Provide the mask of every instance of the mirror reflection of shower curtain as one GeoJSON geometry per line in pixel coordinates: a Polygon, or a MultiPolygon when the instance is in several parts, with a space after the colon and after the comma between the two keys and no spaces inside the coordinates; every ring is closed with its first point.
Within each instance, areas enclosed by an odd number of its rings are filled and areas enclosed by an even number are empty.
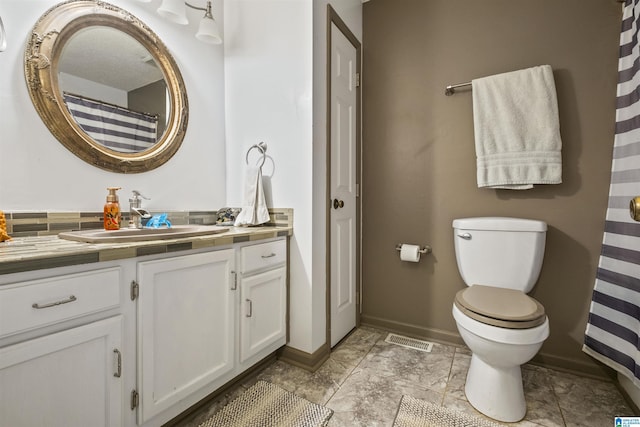
{"type": "Polygon", "coordinates": [[[118,106],[67,93],[65,93],[64,98],[67,108],[78,124],[89,136],[107,148],[123,153],[138,153],[153,147],[157,140],[158,117],[156,116],[134,111],[118,106]]]}
{"type": "Polygon", "coordinates": [[[585,336],[583,351],[629,378],[636,386],[640,386],[640,223],[634,222],[629,214],[629,202],[640,190],[640,55],[638,42],[640,5],[627,0],[624,7],[620,40],[620,55],[618,67],[617,103],[614,145],[610,190],[601,255],[599,261],[585,336]]]}

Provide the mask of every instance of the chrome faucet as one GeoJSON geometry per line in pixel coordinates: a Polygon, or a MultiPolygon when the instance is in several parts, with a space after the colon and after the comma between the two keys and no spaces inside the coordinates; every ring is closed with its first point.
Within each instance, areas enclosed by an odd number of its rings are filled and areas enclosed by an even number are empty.
{"type": "Polygon", "coordinates": [[[129,199],[130,209],[130,215],[129,228],[142,229],[142,219],[146,219],[151,218],[151,214],[147,210],[142,208],[142,199],[151,200],[136,190],[132,190],[133,196],[129,199]]]}

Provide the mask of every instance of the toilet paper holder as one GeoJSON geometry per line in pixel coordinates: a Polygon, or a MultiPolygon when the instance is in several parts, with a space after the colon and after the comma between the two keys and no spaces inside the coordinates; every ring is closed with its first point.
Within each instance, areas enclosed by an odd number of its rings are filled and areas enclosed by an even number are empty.
{"type": "MultiPolygon", "coordinates": [[[[427,245],[420,247],[419,252],[421,254],[429,254],[433,251],[432,250],[431,246],[427,245]]],[[[397,251],[401,251],[402,245],[403,244],[398,244],[394,247],[397,251]]]]}

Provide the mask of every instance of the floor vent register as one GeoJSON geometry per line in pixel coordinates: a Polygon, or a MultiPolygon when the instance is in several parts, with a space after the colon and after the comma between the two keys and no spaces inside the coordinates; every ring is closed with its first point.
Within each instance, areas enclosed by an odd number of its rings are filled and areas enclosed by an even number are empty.
{"type": "Polygon", "coordinates": [[[426,341],[416,339],[391,333],[386,336],[385,342],[425,352],[431,352],[433,347],[433,343],[426,341]]]}

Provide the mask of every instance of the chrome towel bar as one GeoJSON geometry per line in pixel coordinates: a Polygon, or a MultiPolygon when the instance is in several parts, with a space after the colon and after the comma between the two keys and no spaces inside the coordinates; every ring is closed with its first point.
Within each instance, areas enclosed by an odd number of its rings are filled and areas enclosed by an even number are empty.
{"type": "Polygon", "coordinates": [[[454,94],[455,93],[455,89],[465,87],[469,87],[473,84],[470,82],[465,82],[467,83],[456,84],[447,86],[445,90],[445,94],[446,96],[450,96],[454,94]]]}

